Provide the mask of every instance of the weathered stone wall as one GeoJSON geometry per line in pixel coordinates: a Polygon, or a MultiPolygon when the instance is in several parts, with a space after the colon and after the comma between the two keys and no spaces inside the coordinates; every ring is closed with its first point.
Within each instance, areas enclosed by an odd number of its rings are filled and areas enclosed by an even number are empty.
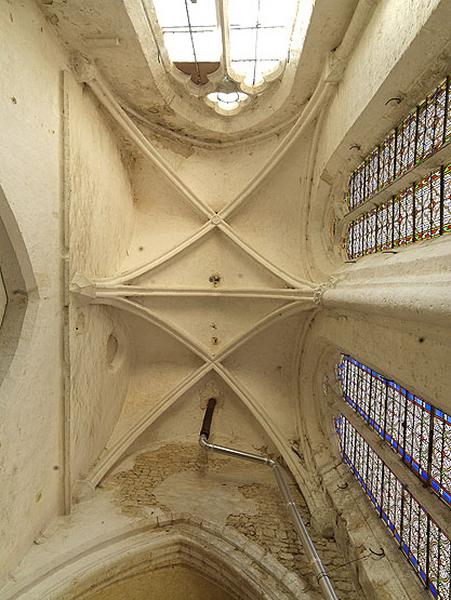
{"type": "MultiPolygon", "coordinates": [[[[314,575],[284,507],[278,491],[271,479],[271,472],[268,479],[261,479],[262,475],[267,475],[265,468],[244,466],[234,459],[207,454],[194,445],[178,444],[166,444],[153,451],[140,453],[128,461],[132,466],[114,474],[101,486],[114,491],[122,510],[129,514],[134,514],[174,510],[174,505],[165,504],[161,489],[164,485],[165,496],[174,502],[174,495],[181,499],[185,512],[191,513],[200,519],[209,517],[202,510],[202,504],[191,496],[191,486],[196,485],[196,480],[182,479],[173,475],[190,472],[204,478],[211,476],[212,489],[217,483],[221,486],[224,524],[233,528],[271,554],[285,567],[307,581],[311,590],[317,589],[314,575]],[[239,493],[243,511],[239,510],[239,504],[228,509],[228,495],[239,493]],[[173,486],[173,495],[168,494],[167,485],[173,486]],[[228,510],[235,511],[228,514],[228,510]]],[[[335,541],[320,536],[310,525],[310,515],[302,495],[292,486],[296,500],[308,529],[340,598],[344,600],[352,600],[359,597],[353,581],[351,571],[337,548],[335,541]]],[[[208,496],[209,488],[207,484],[199,493],[208,496]]],[[[212,502],[217,500],[213,489],[212,502]]]]}
{"type": "MultiPolygon", "coordinates": [[[[17,345],[0,388],[0,540],[0,579],[18,562],[42,527],[62,509],[64,468],[62,438],[63,424],[62,289],[62,139],[61,70],[66,67],[66,59],[55,37],[33,1],[18,2],[1,1],[0,6],[0,181],[11,216],[21,237],[30,270],[27,285],[34,278],[35,284],[28,291],[28,305],[17,345]]],[[[14,235],[14,228],[9,228],[1,202],[0,214],[9,235],[14,235]]],[[[0,343],[0,353],[9,352],[9,348],[0,343]]],[[[22,268],[25,255],[18,257],[22,268]]]]}

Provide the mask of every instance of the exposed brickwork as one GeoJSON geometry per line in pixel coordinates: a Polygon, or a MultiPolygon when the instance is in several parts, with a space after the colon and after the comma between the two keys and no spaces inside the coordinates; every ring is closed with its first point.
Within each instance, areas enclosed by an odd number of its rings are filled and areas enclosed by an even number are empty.
{"type": "MultiPolygon", "coordinates": [[[[273,487],[254,483],[238,487],[244,496],[255,500],[258,507],[258,513],[254,515],[241,514],[228,516],[227,524],[232,526],[270,552],[287,568],[313,583],[314,576],[306,558],[302,547],[298,540],[279,495],[273,487]]],[[[337,591],[343,599],[356,599],[361,597],[356,591],[348,567],[343,567],[343,560],[338,552],[336,543],[319,536],[312,527],[308,527],[309,532],[337,591]]],[[[311,517],[301,494],[297,494],[296,500],[304,521],[308,525],[311,517]]]]}
{"type": "MultiPolygon", "coordinates": [[[[167,511],[167,507],[158,502],[153,490],[164,480],[175,473],[205,469],[216,471],[237,462],[232,459],[210,454],[206,457],[205,452],[193,445],[168,444],[152,452],[143,453],[137,456],[132,469],[118,473],[107,480],[104,486],[115,490],[123,511],[136,514],[144,507],[158,507],[167,511]]],[[[314,576],[295,533],[276,488],[272,486],[258,483],[236,486],[245,498],[253,500],[257,508],[257,514],[230,514],[227,518],[227,525],[232,527],[270,553],[288,569],[298,574],[314,587],[314,576]]],[[[335,542],[319,536],[312,527],[308,527],[311,536],[336,588],[337,592],[342,600],[353,600],[361,597],[355,590],[349,567],[342,565],[344,561],[338,552],[335,542]]],[[[308,526],[310,516],[302,495],[297,493],[297,502],[304,520],[308,526]]]]}

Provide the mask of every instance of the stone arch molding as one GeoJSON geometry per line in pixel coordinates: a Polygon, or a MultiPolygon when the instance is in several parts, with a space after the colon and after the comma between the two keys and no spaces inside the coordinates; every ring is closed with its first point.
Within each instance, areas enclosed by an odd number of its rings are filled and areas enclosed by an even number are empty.
{"type": "Polygon", "coordinates": [[[46,598],[46,600],[82,600],[116,582],[138,575],[173,566],[185,566],[225,591],[238,600],[313,600],[318,597],[301,578],[289,571],[262,548],[230,527],[220,527],[208,521],[199,521],[186,514],[173,514],[153,520],[142,520],[134,525],[111,531],[103,537],[97,537],[94,545],[83,544],[60,555],[58,564],[52,564],[32,573],[27,580],[4,588],[5,600],[46,598]]]}
{"type": "Polygon", "coordinates": [[[32,291],[36,291],[36,284],[31,264],[26,247],[14,215],[3,190],[0,185],[0,346],[2,350],[0,354],[0,385],[4,378],[14,357],[20,338],[29,299],[29,295],[32,291]]]}

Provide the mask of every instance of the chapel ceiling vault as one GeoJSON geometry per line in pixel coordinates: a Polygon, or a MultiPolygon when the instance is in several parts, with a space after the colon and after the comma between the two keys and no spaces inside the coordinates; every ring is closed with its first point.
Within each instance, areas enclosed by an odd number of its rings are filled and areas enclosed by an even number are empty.
{"type": "MultiPolygon", "coordinates": [[[[193,403],[193,394],[202,400],[213,394],[237,407],[239,419],[250,419],[240,413],[242,404],[253,419],[261,438],[298,470],[289,442],[295,439],[296,373],[305,326],[316,309],[320,288],[308,278],[300,251],[292,250],[296,244],[300,249],[299,206],[290,195],[278,193],[277,188],[281,181],[301,194],[301,182],[290,161],[281,162],[291,143],[283,139],[269,154],[259,158],[258,167],[232,192],[224,188],[219,196],[214,194],[213,207],[208,195],[201,193],[172,167],[162,147],[158,151],[147,141],[145,154],[135,163],[133,181],[140,212],[128,254],[119,273],[94,279],[81,272],[74,276],[72,288],[81,303],[113,307],[126,323],[127,343],[133,355],[129,390],[121,414],[108,444],[90,476],[95,485],[129,447],[166,413],[171,413],[175,407],[193,403]],[[150,172],[154,190],[150,190],[140,179],[147,181],[150,172]],[[154,194],[166,198],[159,207],[154,194]],[[152,221],[146,221],[147,211],[152,209],[152,221]]],[[[199,420],[199,399],[194,413],[199,420]]]]}
{"type": "MultiPolygon", "coordinates": [[[[199,114],[196,98],[185,99],[191,110],[189,123],[181,111],[164,120],[162,106],[153,114],[152,102],[166,102],[144,49],[130,1],[110,3],[108,13],[87,2],[64,3],[57,0],[43,6],[72,51],[72,66],[86,93],[97,100],[119,142],[129,178],[124,185],[124,205],[129,187],[134,201],[123,217],[124,223],[110,223],[118,238],[112,240],[111,255],[96,254],[96,235],[106,237],[103,225],[88,244],[84,229],[88,228],[90,186],[81,181],[75,158],[87,141],[78,137],[76,92],[65,91],[69,121],[67,138],[74,189],[70,202],[70,283],[73,299],[70,315],[71,404],[79,417],[76,431],[71,431],[72,472],[96,485],[123,456],[152,439],[195,436],[207,396],[218,396],[224,416],[219,429],[224,442],[263,448],[282,456],[298,481],[303,479],[303,469],[295,450],[298,434],[298,371],[305,333],[318,307],[324,286],[312,280],[306,242],[309,192],[322,112],[336,84],[320,74],[326,54],[339,44],[356,2],[346,0],[336,15],[329,2],[317,1],[308,24],[302,55],[292,76],[293,92],[277,111],[269,93],[243,120],[218,116],[203,103],[199,114]],[[85,351],[102,328],[94,323],[108,316],[114,328],[105,345],[111,375],[99,373],[85,351]],[[85,425],[84,411],[89,411],[108,435],[106,446],[85,425]],[[109,396],[123,394],[120,411],[108,406],[109,396]],[[254,135],[279,126],[278,131],[255,141],[254,135]],[[247,145],[239,139],[246,122],[247,145]],[[83,324],[91,332],[84,338],[80,332],[83,324]],[[147,127],[137,113],[146,114],[147,127]],[[183,136],[170,137],[175,128],[183,136]],[[289,115],[297,120],[287,127],[289,115]],[[158,134],[151,128],[158,123],[158,134]]],[[[284,78],[273,90],[276,95],[284,86],[284,78]]]]}

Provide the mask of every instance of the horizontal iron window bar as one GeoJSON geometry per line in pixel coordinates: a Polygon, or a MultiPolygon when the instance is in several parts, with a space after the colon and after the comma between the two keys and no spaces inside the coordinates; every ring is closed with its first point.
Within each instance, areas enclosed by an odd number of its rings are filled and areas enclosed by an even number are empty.
{"type": "Polygon", "coordinates": [[[258,25],[250,26],[230,25],[230,29],[233,29],[234,31],[245,30],[268,29],[286,29],[286,26],[282,25],[266,25],[256,24],[258,25]]]}
{"type": "Polygon", "coordinates": [[[254,59],[256,58],[246,58],[248,59],[240,58],[235,58],[230,61],[231,63],[238,62],[280,62],[280,59],[274,58],[263,58],[265,59],[260,58],[254,59]]]}

